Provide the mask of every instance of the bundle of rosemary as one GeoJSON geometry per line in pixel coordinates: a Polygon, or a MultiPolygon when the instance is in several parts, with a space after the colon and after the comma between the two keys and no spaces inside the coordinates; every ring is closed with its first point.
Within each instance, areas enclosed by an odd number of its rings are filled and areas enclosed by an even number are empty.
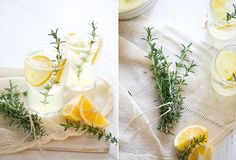
{"type": "Polygon", "coordinates": [[[31,135],[32,137],[37,139],[42,137],[46,135],[46,131],[45,127],[44,127],[40,117],[39,118],[37,114],[31,114],[24,106],[24,104],[20,99],[21,94],[27,95],[24,91],[23,93],[18,90],[16,85],[13,85],[11,81],[10,82],[10,87],[5,89],[0,92],[0,113],[5,119],[10,121],[10,126],[15,124],[17,128],[21,128],[27,133],[31,135]]]}
{"type": "Polygon", "coordinates": [[[147,33],[147,37],[142,39],[146,41],[150,48],[149,54],[148,54],[147,58],[150,59],[151,65],[151,70],[153,74],[153,78],[155,82],[157,92],[159,93],[160,101],[163,104],[170,102],[174,104],[167,105],[161,108],[160,109],[160,114],[163,115],[160,120],[158,129],[163,132],[167,134],[171,133],[171,131],[175,124],[179,122],[183,108],[183,103],[184,97],[182,96],[183,86],[187,84],[185,79],[191,71],[193,74],[193,70],[197,65],[192,61],[188,65],[189,61],[187,58],[188,53],[191,53],[190,48],[192,44],[189,44],[187,47],[183,45],[183,49],[181,50],[180,55],[177,55],[178,61],[174,63],[175,70],[171,70],[172,62],[168,62],[168,57],[164,55],[162,48],[157,48],[156,43],[157,38],[152,36],[152,28],[149,27],[145,29],[147,33]]]}

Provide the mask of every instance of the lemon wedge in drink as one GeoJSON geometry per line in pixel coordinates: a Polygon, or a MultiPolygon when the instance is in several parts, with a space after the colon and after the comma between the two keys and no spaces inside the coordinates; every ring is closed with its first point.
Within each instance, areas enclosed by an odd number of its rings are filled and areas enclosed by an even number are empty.
{"type": "Polygon", "coordinates": [[[26,62],[24,70],[26,79],[30,84],[37,87],[42,85],[47,82],[50,78],[52,76],[53,72],[51,69],[47,69],[53,66],[52,65],[51,61],[48,57],[41,55],[34,55],[36,56],[32,56],[29,63],[28,63],[26,62]],[[38,66],[38,67],[33,65],[33,64],[37,64],[38,66]],[[31,63],[32,61],[32,64],[29,64],[31,63]],[[42,68],[46,67],[45,68],[45,69],[42,68]]]}
{"type": "Polygon", "coordinates": [[[103,116],[99,110],[93,103],[86,95],[82,95],[81,97],[80,104],[80,114],[82,118],[85,123],[91,126],[102,128],[103,128],[109,125],[108,120],[103,116]]]}
{"type": "Polygon", "coordinates": [[[185,147],[189,145],[193,139],[194,138],[199,138],[201,136],[205,136],[206,140],[207,143],[208,138],[208,130],[204,127],[200,125],[192,125],[194,126],[190,126],[184,129],[180,132],[177,135],[174,142],[174,145],[177,150],[182,151],[186,148],[185,147]]]}
{"type": "Polygon", "coordinates": [[[191,153],[188,158],[188,160],[212,160],[212,153],[213,147],[209,144],[202,144],[204,145],[200,145],[195,148],[191,153]]]}
{"type": "Polygon", "coordinates": [[[227,80],[232,80],[234,78],[233,75],[234,74],[236,73],[236,54],[232,51],[225,51],[221,53],[220,52],[216,60],[216,69],[219,75],[223,78],[227,80]]]}
{"type": "Polygon", "coordinates": [[[59,83],[63,72],[66,64],[67,63],[67,59],[63,59],[60,65],[60,68],[57,74],[57,76],[55,80],[56,83],[59,83]]]}
{"type": "Polygon", "coordinates": [[[234,24],[227,24],[217,27],[218,29],[222,30],[231,29],[235,27],[236,27],[236,26],[235,22],[234,24]]]}
{"type": "Polygon", "coordinates": [[[92,65],[94,65],[100,54],[102,49],[103,43],[102,39],[100,39],[95,43],[97,43],[97,47],[94,55],[92,59],[92,63],[91,61],[92,65]]]}
{"type": "Polygon", "coordinates": [[[79,106],[80,108],[80,102],[81,102],[79,98],[81,97],[77,97],[73,99],[66,104],[62,112],[63,117],[64,117],[69,120],[75,122],[81,121],[82,119],[80,115],[79,106]]]}

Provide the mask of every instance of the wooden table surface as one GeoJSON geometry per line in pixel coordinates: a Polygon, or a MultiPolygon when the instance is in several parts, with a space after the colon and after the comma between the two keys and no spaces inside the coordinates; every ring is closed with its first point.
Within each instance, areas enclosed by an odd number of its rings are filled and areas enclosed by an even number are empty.
{"type": "MultiPolygon", "coordinates": [[[[103,37],[104,45],[102,53],[97,63],[97,69],[98,75],[112,78],[114,86],[117,86],[118,46],[118,16],[117,12],[118,4],[117,0],[103,0],[99,1],[93,0],[80,1],[76,0],[16,0],[0,0],[0,18],[1,22],[0,29],[1,56],[0,61],[0,67],[6,67],[23,68],[24,60],[27,50],[31,45],[43,43],[48,43],[52,40],[47,35],[51,29],[59,28],[59,33],[61,28],[78,27],[83,31],[90,31],[89,23],[94,19],[98,24],[98,32],[103,37]]],[[[109,153],[100,153],[96,154],[86,153],[66,152],[46,151],[41,151],[29,150],[14,154],[0,156],[0,160],[50,160],[54,159],[59,160],[76,160],[80,159],[95,160],[99,159],[103,160],[110,159],[115,159],[117,152],[117,147],[111,145],[109,153]]],[[[113,111],[113,124],[110,125],[110,130],[115,136],[117,132],[117,105],[113,111]]]]}
{"type": "MultiPolygon", "coordinates": [[[[157,0],[154,6],[148,11],[142,15],[130,21],[136,21],[141,23],[149,21],[151,24],[156,26],[161,25],[161,26],[166,25],[170,26],[188,35],[192,36],[217,48],[221,48],[227,44],[232,44],[232,43],[236,44],[236,37],[231,40],[227,41],[220,41],[216,40],[209,35],[206,27],[207,11],[209,3],[209,0],[157,0]]],[[[235,129],[224,138],[214,149],[214,155],[213,160],[236,160],[236,126],[235,129]]]]}

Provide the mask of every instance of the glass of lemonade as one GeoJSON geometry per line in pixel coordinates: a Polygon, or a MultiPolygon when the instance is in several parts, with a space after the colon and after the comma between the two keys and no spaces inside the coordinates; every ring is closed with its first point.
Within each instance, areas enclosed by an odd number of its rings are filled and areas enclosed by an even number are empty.
{"type": "Polygon", "coordinates": [[[217,92],[222,95],[227,96],[231,96],[236,94],[236,45],[230,45],[221,49],[217,54],[214,59],[212,64],[211,75],[212,75],[211,78],[212,85],[216,92],[217,92]]]}
{"type": "Polygon", "coordinates": [[[58,113],[62,109],[63,105],[63,91],[66,79],[67,69],[67,60],[63,54],[62,58],[59,62],[56,57],[57,54],[55,49],[51,46],[37,46],[31,48],[30,52],[25,59],[24,70],[25,77],[28,83],[28,104],[29,108],[32,112],[36,113],[41,116],[52,116],[58,113]]]}
{"type": "Polygon", "coordinates": [[[234,4],[236,7],[236,3],[235,0],[210,0],[210,3],[208,11],[208,29],[211,35],[216,38],[222,40],[226,40],[232,38],[236,33],[236,17],[234,18],[227,18],[227,13],[232,14],[234,11],[234,4]]]}
{"type": "Polygon", "coordinates": [[[74,90],[83,91],[88,90],[94,87],[95,81],[95,64],[101,52],[103,44],[102,38],[100,36],[96,36],[95,38],[95,42],[91,47],[90,45],[90,41],[91,39],[89,34],[81,34],[77,32],[66,32],[64,36],[66,43],[63,44],[63,48],[65,49],[68,54],[68,57],[70,57],[69,71],[68,75],[67,84],[68,87],[74,90]]]}

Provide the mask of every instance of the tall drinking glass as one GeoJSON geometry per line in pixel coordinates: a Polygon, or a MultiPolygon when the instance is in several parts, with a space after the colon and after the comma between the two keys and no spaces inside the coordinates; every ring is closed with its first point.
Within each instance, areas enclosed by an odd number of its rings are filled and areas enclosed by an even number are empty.
{"type": "Polygon", "coordinates": [[[66,42],[63,46],[67,51],[68,55],[70,58],[69,70],[67,84],[68,87],[74,90],[83,91],[88,90],[94,87],[95,81],[95,64],[101,52],[103,44],[102,38],[100,36],[96,36],[92,45],[90,43],[91,39],[89,34],[85,34],[83,33],[81,34],[77,32],[67,32],[64,37],[66,42]]]}

